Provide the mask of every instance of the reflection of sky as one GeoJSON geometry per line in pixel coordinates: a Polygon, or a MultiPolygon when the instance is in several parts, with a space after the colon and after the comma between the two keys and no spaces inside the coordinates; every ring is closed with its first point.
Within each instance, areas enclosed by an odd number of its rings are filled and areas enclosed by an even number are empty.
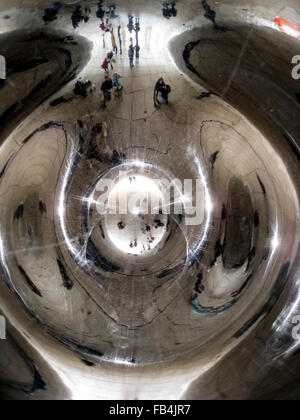
{"type": "MultiPolygon", "coordinates": [[[[146,215],[144,222],[139,216],[140,213],[149,213],[152,201],[157,202],[163,202],[163,195],[156,183],[149,178],[139,175],[129,175],[131,176],[121,179],[112,190],[108,198],[108,208],[114,208],[118,207],[117,203],[121,200],[124,202],[119,203],[121,208],[127,208],[128,203],[128,215],[106,215],[106,227],[108,236],[112,243],[121,251],[130,254],[137,255],[144,254],[153,250],[160,242],[165,234],[165,228],[152,229],[151,232],[143,233],[142,228],[149,224],[152,228],[153,220],[158,217],[146,215]],[[125,223],[125,227],[122,231],[118,227],[118,223],[122,221],[125,223]],[[129,247],[137,239],[136,247],[129,247]],[[148,238],[155,238],[150,244],[148,238]]],[[[167,217],[164,215],[165,223],[167,222],[167,217]]]]}

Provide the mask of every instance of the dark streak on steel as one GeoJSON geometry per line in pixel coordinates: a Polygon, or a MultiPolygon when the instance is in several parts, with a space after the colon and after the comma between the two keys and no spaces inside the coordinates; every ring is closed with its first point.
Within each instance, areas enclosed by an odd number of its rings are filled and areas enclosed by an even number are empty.
{"type": "Polygon", "coordinates": [[[72,290],[72,289],[74,285],[73,281],[70,278],[67,274],[67,273],[63,264],[59,259],[57,259],[57,263],[63,280],[63,286],[68,290],[72,290]]]}
{"type": "Polygon", "coordinates": [[[40,297],[43,297],[41,293],[37,287],[34,284],[29,277],[25,271],[22,266],[18,265],[18,268],[21,274],[24,278],[28,286],[29,286],[33,293],[34,293],[40,297]]]}
{"type": "Polygon", "coordinates": [[[95,365],[95,363],[90,362],[84,359],[81,359],[81,360],[86,366],[90,367],[94,367],[95,365]]]}
{"type": "Polygon", "coordinates": [[[24,205],[22,204],[20,204],[17,208],[15,212],[13,218],[15,219],[13,220],[18,220],[22,218],[24,213],[24,205]]]}
{"type": "Polygon", "coordinates": [[[211,169],[214,170],[214,166],[216,161],[219,154],[219,151],[217,151],[211,155],[209,161],[211,165],[211,169]]]}
{"type": "Polygon", "coordinates": [[[257,177],[257,178],[263,193],[266,197],[267,193],[265,186],[264,185],[264,184],[258,174],[257,177]]]}

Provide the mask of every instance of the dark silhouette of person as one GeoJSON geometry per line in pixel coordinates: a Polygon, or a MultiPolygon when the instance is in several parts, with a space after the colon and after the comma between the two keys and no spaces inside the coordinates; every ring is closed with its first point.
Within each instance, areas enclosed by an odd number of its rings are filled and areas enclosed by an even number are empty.
{"type": "Polygon", "coordinates": [[[163,6],[163,16],[167,19],[169,19],[173,17],[176,17],[178,12],[177,11],[176,6],[175,8],[176,4],[174,1],[171,5],[167,3],[164,3],[163,6]]]}
{"type": "Polygon", "coordinates": [[[47,24],[51,22],[53,22],[58,19],[57,18],[58,13],[62,6],[63,5],[59,2],[55,2],[52,6],[53,7],[45,9],[43,19],[44,23],[47,24]]]}
{"type": "Polygon", "coordinates": [[[160,103],[158,99],[158,96],[160,93],[166,104],[170,103],[168,101],[168,96],[171,91],[171,87],[168,85],[166,85],[163,78],[160,78],[157,82],[155,86],[154,93],[154,106],[160,105],[160,103]]]}
{"type": "Polygon", "coordinates": [[[71,17],[72,22],[73,26],[74,29],[78,28],[80,23],[84,20],[84,18],[80,4],[79,6],[77,6],[71,17]]]}
{"type": "Polygon", "coordinates": [[[134,66],[134,58],[135,50],[133,46],[134,45],[130,45],[128,54],[130,62],[130,67],[133,68],[134,66]]]}
{"type": "Polygon", "coordinates": [[[105,11],[103,9],[103,5],[104,1],[102,0],[100,1],[99,1],[98,5],[98,9],[96,15],[99,19],[103,19],[105,16],[105,11]]]}
{"type": "Polygon", "coordinates": [[[118,226],[119,230],[124,230],[126,226],[125,225],[123,221],[122,221],[118,223],[118,226]]]}
{"type": "Polygon", "coordinates": [[[106,105],[108,101],[111,101],[111,91],[113,88],[113,83],[110,77],[108,76],[106,76],[104,82],[102,83],[101,90],[103,92],[104,98],[103,108],[106,108],[106,105]]]}

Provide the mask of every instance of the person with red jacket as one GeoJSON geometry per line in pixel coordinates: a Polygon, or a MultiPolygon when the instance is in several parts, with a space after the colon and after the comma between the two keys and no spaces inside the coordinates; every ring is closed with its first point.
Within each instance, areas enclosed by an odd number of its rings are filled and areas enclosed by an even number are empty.
{"type": "Polygon", "coordinates": [[[104,62],[103,62],[101,67],[105,70],[106,73],[108,70],[108,69],[110,62],[108,59],[109,58],[105,58],[104,62]]]}

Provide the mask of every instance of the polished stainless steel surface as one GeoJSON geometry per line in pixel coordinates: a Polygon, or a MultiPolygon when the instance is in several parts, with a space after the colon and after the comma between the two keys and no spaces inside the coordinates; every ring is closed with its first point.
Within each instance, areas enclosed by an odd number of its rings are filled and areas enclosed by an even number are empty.
{"type": "Polygon", "coordinates": [[[299,209],[300,80],[293,78],[293,57],[299,55],[300,25],[299,1],[229,0],[215,1],[181,0],[177,2],[178,15],[167,20],[162,13],[162,1],[115,0],[117,17],[111,21],[124,53],[115,56],[114,70],[121,74],[124,90],[103,108],[100,88],[104,75],[101,65],[111,46],[110,34],[102,36],[97,1],[90,1],[89,21],[73,29],[71,17],[79,2],[63,0],[58,6],[46,1],[0,0],[0,53],[6,60],[7,79],[0,81],[0,261],[0,314],[6,322],[6,340],[0,340],[0,394],[2,399],[300,399],[299,324],[300,320],[299,209]],[[198,180],[202,218],[191,224],[187,215],[163,214],[159,203],[157,215],[143,215],[133,206],[128,215],[100,214],[97,207],[98,185],[109,179],[116,181],[116,189],[134,195],[147,192],[166,205],[167,198],[157,186],[157,180],[198,180]],[[130,70],[127,50],[135,34],[127,30],[129,14],[139,19],[140,56],[130,70]],[[172,87],[168,104],[153,107],[153,89],[160,76],[172,87]],[[83,98],[74,94],[75,81],[92,80],[96,87],[83,98]],[[98,135],[93,127],[102,122],[103,132],[98,135]]]}

